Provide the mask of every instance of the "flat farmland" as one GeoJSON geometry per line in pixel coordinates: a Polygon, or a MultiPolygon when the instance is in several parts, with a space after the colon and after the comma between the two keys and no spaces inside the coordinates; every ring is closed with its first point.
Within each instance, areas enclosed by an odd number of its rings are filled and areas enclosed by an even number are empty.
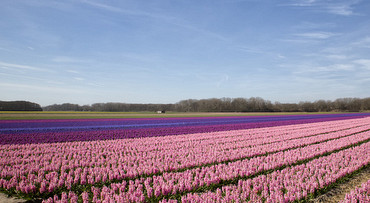
{"type": "MultiPolygon", "coordinates": [[[[318,113],[307,113],[285,112],[278,112],[274,113],[264,112],[241,112],[243,113],[226,112],[169,112],[161,114],[154,112],[85,112],[63,111],[42,111],[38,112],[30,111],[0,111],[0,120],[15,120],[20,119],[24,120],[29,119],[73,119],[88,118],[86,119],[95,118],[151,118],[174,117],[211,117],[234,116],[252,116],[275,115],[303,115],[301,114],[309,115],[318,113]]],[[[328,114],[330,113],[323,112],[320,114],[328,114]]]]}
{"type": "Polygon", "coordinates": [[[7,195],[40,202],[293,202],[297,201],[306,202],[313,201],[331,193],[357,177],[356,185],[343,194],[339,201],[367,201],[369,197],[368,188],[368,175],[370,159],[370,113],[311,114],[290,114],[286,115],[274,114],[229,114],[225,113],[203,114],[149,114],[131,114],[127,117],[121,119],[122,114],[115,115],[99,113],[68,115],[68,116],[40,113],[46,117],[30,118],[29,114],[21,112],[16,118],[4,115],[0,123],[0,191],[7,195]],[[359,179],[358,174],[364,174],[359,179]]]}

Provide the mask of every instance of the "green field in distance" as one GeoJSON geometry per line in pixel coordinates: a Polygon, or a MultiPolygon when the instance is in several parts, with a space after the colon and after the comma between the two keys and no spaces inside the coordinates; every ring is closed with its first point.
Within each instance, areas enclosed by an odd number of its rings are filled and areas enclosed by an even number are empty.
{"type": "Polygon", "coordinates": [[[344,113],[342,112],[309,112],[311,113],[303,112],[240,112],[242,113],[234,112],[168,112],[159,114],[155,112],[85,112],[63,111],[11,111],[0,111],[0,120],[37,119],[79,119],[102,118],[154,118],[177,117],[208,117],[231,116],[252,116],[275,115],[295,115],[318,114],[331,114],[344,113]]]}

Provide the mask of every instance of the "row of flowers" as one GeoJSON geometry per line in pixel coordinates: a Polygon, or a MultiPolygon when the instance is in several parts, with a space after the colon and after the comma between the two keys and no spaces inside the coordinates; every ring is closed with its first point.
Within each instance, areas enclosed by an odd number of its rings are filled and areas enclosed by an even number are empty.
{"type": "MultiPolygon", "coordinates": [[[[247,130],[176,136],[167,136],[166,139],[157,137],[151,138],[105,141],[42,144],[20,145],[6,145],[0,146],[2,155],[0,187],[25,193],[33,193],[37,194],[52,193],[61,190],[68,191],[78,184],[88,188],[92,185],[90,194],[97,200],[102,196],[96,196],[104,189],[108,194],[110,190],[118,191],[122,189],[124,195],[132,201],[140,201],[144,198],[156,198],[172,194],[193,191],[200,187],[213,185],[240,177],[244,177],[304,160],[369,139],[369,118],[330,122],[247,130]],[[116,182],[100,189],[97,184],[107,185],[109,182],[116,182]],[[138,177],[146,174],[148,178],[138,177]]],[[[68,196],[75,197],[72,192],[68,196]]]]}
{"type": "MultiPolygon", "coordinates": [[[[262,173],[295,164],[301,161],[306,161],[329,152],[329,153],[342,148],[370,138],[370,133],[362,133],[353,136],[330,141],[305,147],[253,158],[234,162],[220,164],[199,168],[187,170],[183,172],[176,172],[164,173],[159,176],[148,177],[135,182],[131,182],[124,181],[119,184],[114,183],[102,189],[94,188],[93,198],[95,202],[101,198],[106,199],[109,195],[112,200],[119,192],[118,197],[125,198],[131,201],[138,201],[137,197],[140,197],[140,201],[144,198],[151,200],[157,200],[167,196],[193,192],[199,190],[199,188],[208,188],[235,181],[235,179],[240,179],[255,176],[262,173]],[[128,192],[123,192],[127,187],[128,192]],[[101,195],[103,191],[103,198],[101,195]],[[129,199],[133,197],[135,199],[129,199]]],[[[369,148],[370,143],[366,143],[369,148]]]]}
{"type": "Polygon", "coordinates": [[[89,167],[106,171],[110,171],[109,176],[115,179],[131,178],[140,175],[179,170],[192,167],[256,156],[311,144],[350,135],[369,129],[370,125],[365,125],[369,119],[357,119],[355,120],[339,121],[291,126],[248,130],[185,135],[179,136],[169,136],[164,139],[158,137],[142,139],[115,140],[109,141],[79,142],[30,145],[6,145],[0,146],[2,152],[0,166],[0,178],[13,177],[18,179],[27,174],[36,175],[42,180],[44,175],[51,171],[67,171],[79,174],[80,168],[84,168],[85,173],[91,174],[89,167]],[[348,128],[355,125],[359,127],[348,128]],[[269,136],[263,137],[267,132],[269,136]]]}
{"type": "Polygon", "coordinates": [[[320,119],[323,118],[358,118],[370,115],[369,113],[352,113],[348,114],[322,114],[300,115],[286,115],[264,116],[245,116],[223,117],[196,117],[174,118],[132,118],[110,119],[53,119],[31,120],[0,120],[0,131],[20,130],[35,129],[33,130],[56,129],[66,127],[70,128],[99,127],[105,127],[109,128],[115,126],[139,127],[142,128],[149,127],[149,128],[157,126],[169,126],[184,125],[188,126],[195,125],[231,124],[242,123],[250,123],[271,121],[294,120],[320,119]]]}
{"type": "MultiPolygon", "coordinates": [[[[369,142],[367,143],[312,160],[306,163],[284,168],[285,169],[277,170],[248,179],[239,178],[235,184],[220,185],[215,189],[205,187],[205,192],[199,193],[195,192],[183,193],[179,195],[166,196],[170,199],[151,198],[147,194],[151,187],[149,183],[144,178],[116,183],[100,188],[92,186],[90,191],[85,191],[80,194],[73,192],[64,192],[60,195],[55,195],[44,201],[49,203],[56,202],[76,202],[81,199],[84,202],[147,202],[151,201],[170,202],[244,202],[248,201],[253,202],[290,202],[304,199],[308,199],[317,191],[329,186],[338,180],[369,164],[370,159],[369,142]],[[178,198],[172,199],[170,198],[175,196],[178,198]]],[[[362,196],[364,192],[359,190],[362,196]]],[[[350,198],[355,198],[353,194],[350,198]]]]}
{"type": "MultiPolygon", "coordinates": [[[[307,199],[309,195],[320,189],[327,187],[334,183],[339,179],[369,164],[370,160],[370,142],[360,146],[341,151],[327,156],[316,159],[304,164],[275,171],[269,174],[258,176],[252,179],[244,180],[239,180],[237,185],[228,185],[206,193],[189,193],[181,197],[181,202],[229,202],[233,201],[238,202],[248,201],[255,202],[291,202],[296,200],[307,199]]],[[[104,194],[102,201],[109,200],[108,195],[104,194]]]]}
{"type": "Polygon", "coordinates": [[[227,117],[202,119],[200,118],[184,118],[176,120],[162,119],[130,119],[112,120],[96,119],[96,121],[74,120],[54,122],[51,120],[48,122],[44,120],[32,121],[17,121],[21,123],[19,124],[15,121],[0,121],[0,145],[9,144],[28,144],[64,142],[101,140],[149,137],[186,134],[193,133],[201,133],[256,128],[277,126],[299,124],[338,120],[343,120],[366,117],[366,114],[332,114],[327,115],[281,116],[270,116],[270,118],[259,117],[253,118],[247,117],[235,118],[227,117]],[[134,120],[137,124],[130,124],[131,120],[134,120]],[[25,126],[31,125],[30,128],[25,126]]]}

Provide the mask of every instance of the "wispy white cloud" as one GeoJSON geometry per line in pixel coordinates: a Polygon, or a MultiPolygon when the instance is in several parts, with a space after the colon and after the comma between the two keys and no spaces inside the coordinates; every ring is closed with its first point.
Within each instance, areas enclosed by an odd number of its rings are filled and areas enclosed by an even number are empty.
{"type": "MultiPolygon", "coordinates": [[[[120,53],[119,52],[118,57],[122,58],[121,57],[125,58],[125,60],[141,61],[144,62],[154,62],[160,60],[160,57],[158,55],[154,54],[141,54],[130,52],[126,52],[124,53],[120,53]]],[[[104,55],[106,55],[105,53],[104,55]]]]}
{"type": "Polygon", "coordinates": [[[3,47],[0,47],[0,50],[7,51],[12,51],[8,49],[3,47]]]}
{"type": "Polygon", "coordinates": [[[359,65],[369,70],[370,70],[370,59],[358,59],[353,61],[354,63],[359,65]]]}
{"type": "Polygon", "coordinates": [[[325,57],[330,59],[339,60],[343,60],[348,59],[348,56],[346,55],[332,54],[328,54],[330,55],[326,55],[325,57]]]}
{"type": "Polygon", "coordinates": [[[99,3],[92,1],[86,0],[82,0],[81,2],[96,8],[105,10],[109,12],[114,12],[126,15],[136,16],[140,16],[154,18],[168,21],[174,19],[174,18],[164,15],[160,14],[152,13],[154,12],[149,12],[133,9],[125,9],[118,7],[111,6],[107,4],[99,3]]]}
{"type": "Polygon", "coordinates": [[[260,54],[266,54],[271,52],[267,52],[259,49],[247,47],[245,46],[236,46],[236,48],[242,51],[251,53],[260,54]]]}
{"type": "Polygon", "coordinates": [[[0,71],[0,76],[5,76],[8,80],[9,81],[17,81],[22,82],[20,81],[26,82],[24,81],[31,82],[38,82],[44,84],[65,85],[67,84],[61,81],[56,79],[52,80],[51,81],[49,77],[44,78],[40,77],[36,77],[31,75],[18,74],[2,73],[0,71]]]}
{"type": "Polygon", "coordinates": [[[74,93],[82,93],[82,91],[78,90],[75,88],[63,88],[51,86],[45,86],[33,85],[25,84],[7,83],[2,82],[1,81],[0,86],[5,87],[14,88],[24,90],[29,90],[44,91],[56,93],[54,92],[74,93]]]}
{"type": "Polygon", "coordinates": [[[343,64],[334,64],[326,66],[314,66],[303,68],[298,71],[294,72],[297,73],[303,74],[306,73],[320,73],[327,72],[333,74],[334,72],[338,72],[338,71],[343,73],[346,71],[351,71],[355,70],[355,66],[353,64],[349,64],[345,63],[343,64]]]}
{"type": "Polygon", "coordinates": [[[66,72],[77,74],[79,74],[79,72],[75,70],[66,70],[66,72]]]}
{"type": "Polygon", "coordinates": [[[89,82],[91,83],[87,83],[87,85],[97,87],[104,87],[104,85],[102,84],[97,83],[93,83],[89,82]]]}
{"type": "Polygon", "coordinates": [[[327,83],[328,80],[332,84],[340,84],[344,82],[346,83],[350,81],[356,80],[361,77],[355,74],[358,72],[358,68],[355,64],[351,62],[335,63],[327,65],[323,65],[311,62],[302,61],[298,64],[295,63],[291,64],[283,64],[279,66],[287,73],[287,75],[295,78],[299,78],[299,83],[304,83],[305,80],[311,81],[311,80],[316,82],[311,84],[327,83]]]}
{"type": "Polygon", "coordinates": [[[55,80],[51,80],[47,79],[44,81],[49,84],[60,85],[66,85],[66,83],[59,81],[55,80]]]}
{"type": "Polygon", "coordinates": [[[189,23],[182,20],[178,20],[172,20],[171,24],[184,28],[190,30],[200,33],[204,35],[209,36],[216,39],[223,41],[229,42],[231,41],[229,38],[215,32],[210,31],[205,29],[194,26],[189,23]]]}
{"type": "Polygon", "coordinates": [[[221,87],[230,80],[230,76],[228,74],[222,73],[217,73],[201,72],[202,71],[194,73],[189,73],[190,76],[195,77],[195,79],[202,83],[203,84],[208,86],[220,88],[221,87]]]}
{"type": "Polygon", "coordinates": [[[281,54],[280,54],[278,54],[277,57],[283,59],[287,58],[283,55],[281,54]]]}
{"type": "Polygon", "coordinates": [[[172,16],[160,14],[161,13],[149,12],[140,10],[130,9],[130,10],[117,7],[115,7],[105,4],[94,2],[95,1],[82,0],[81,2],[87,4],[96,8],[102,9],[111,12],[119,13],[121,14],[135,16],[147,17],[148,18],[155,19],[163,23],[166,23],[180,27],[185,29],[194,31],[217,39],[223,41],[230,41],[230,39],[218,33],[210,31],[206,29],[200,28],[196,26],[195,27],[193,23],[190,23],[182,19],[177,18],[172,16]]]}
{"type": "Polygon", "coordinates": [[[313,6],[315,2],[318,2],[315,0],[297,0],[299,1],[294,1],[291,3],[285,4],[283,5],[294,6],[301,6],[299,7],[313,6]]]}
{"type": "Polygon", "coordinates": [[[50,70],[42,68],[26,65],[16,64],[12,63],[8,63],[0,61],[0,66],[7,67],[7,68],[11,68],[27,70],[38,71],[47,72],[51,72],[50,70]]]}
{"type": "MultiPolygon", "coordinates": [[[[89,5],[92,6],[102,9],[114,12],[122,12],[126,11],[127,10],[125,10],[115,7],[104,4],[91,1],[86,0],[82,0],[81,2],[89,5]]],[[[128,10],[127,13],[134,14],[133,12],[128,12],[128,10]]]]}
{"type": "Polygon", "coordinates": [[[0,74],[1,75],[6,76],[8,78],[13,78],[18,80],[21,79],[35,80],[38,81],[44,81],[44,79],[37,77],[25,75],[17,74],[1,73],[0,74]]]}
{"type": "Polygon", "coordinates": [[[328,32],[309,32],[305,33],[293,34],[296,36],[308,38],[313,39],[326,39],[332,37],[336,35],[337,35],[339,34],[328,32]]]}
{"type": "Polygon", "coordinates": [[[229,75],[225,74],[223,75],[222,75],[221,79],[218,81],[216,85],[217,87],[221,87],[225,82],[229,81],[229,77],[230,79],[229,75]]]}
{"type": "Polygon", "coordinates": [[[315,42],[317,42],[312,39],[303,38],[301,39],[282,39],[279,41],[290,43],[305,44],[311,44],[315,42]]]}
{"type": "Polygon", "coordinates": [[[280,59],[284,59],[286,58],[283,54],[274,52],[273,51],[265,50],[256,48],[246,47],[248,46],[243,46],[237,45],[239,46],[235,46],[235,49],[245,52],[256,54],[267,55],[269,55],[276,58],[280,59]]]}
{"type": "Polygon", "coordinates": [[[344,4],[340,5],[333,5],[327,6],[327,9],[329,13],[335,14],[339,15],[348,16],[355,14],[353,10],[352,5],[344,4]]]}
{"type": "Polygon", "coordinates": [[[7,70],[11,70],[11,68],[3,66],[0,65],[0,69],[7,70]]]}
{"type": "Polygon", "coordinates": [[[338,0],[334,1],[328,0],[295,0],[290,3],[288,3],[283,5],[283,6],[287,6],[298,7],[312,10],[318,12],[324,12],[332,14],[346,16],[357,15],[354,10],[355,5],[359,3],[362,0],[338,0]]]}
{"type": "Polygon", "coordinates": [[[86,79],[79,77],[78,77],[76,77],[72,78],[78,81],[82,81],[86,79]]]}
{"type": "Polygon", "coordinates": [[[327,22],[319,22],[321,23],[305,21],[301,23],[292,27],[295,29],[302,30],[315,30],[330,29],[336,27],[336,25],[335,23],[327,22]]]}
{"type": "Polygon", "coordinates": [[[78,58],[66,56],[56,56],[50,60],[54,61],[52,62],[63,63],[84,63],[93,62],[90,60],[80,59],[78,58]]]}
{"type": "Polygon", "coordinates": [[[370,48],[370,37],[368,36],[365,37],[356,41],[351,44],[352,45],[356,46],[357,47],[370,48]]]}
{"type": "Polygon", "coordinates": [[[57,33],[55,33],[40,23],[39,22],[30,20],[30,16],[26,16],[28,15],[19,12],[19,20],[21,29],[18,36],[20,38],[26,42],[32,44],[32,46],[27,46],[27,49],[32,50],[33,50],[38,47],[58,47],[62,42],[63,44],[63,38],[57,33]]]}

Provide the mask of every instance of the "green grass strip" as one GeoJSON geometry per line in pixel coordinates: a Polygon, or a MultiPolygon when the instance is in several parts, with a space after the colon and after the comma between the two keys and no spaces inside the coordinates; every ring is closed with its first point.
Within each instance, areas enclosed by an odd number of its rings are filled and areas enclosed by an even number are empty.
{"type": "Polygon", "coordinates": [[[238,113],[236,112],[167,112],[163,114],[158,114],[154,112],[86,112],[64,111],[11,111],[0,111],[0,120],[23,120],[46,119],[85,119],[108,118],[169,118],[180,117],[178,118],[187,117],[226,117],[230,116],[234,117],[243,116],[262,116],[285,115],[302,115],[325,114],[344,114],[359,113],[357,112],[245,112],[238,113]]]}

